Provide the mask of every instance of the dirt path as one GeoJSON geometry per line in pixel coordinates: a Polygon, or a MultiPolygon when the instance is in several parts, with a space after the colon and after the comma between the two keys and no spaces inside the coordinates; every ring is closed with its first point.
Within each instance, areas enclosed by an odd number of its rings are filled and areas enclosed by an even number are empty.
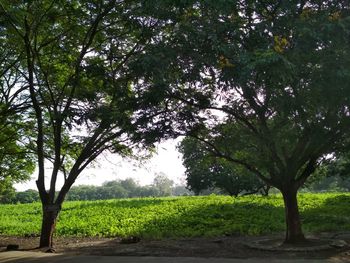
{"type": "MultiPolygon", "coordinates": [[[[118,262],[188,262],[245,262],[249,263],[262,262],[332,262],[336,263],[341,262],[350,262],[350,248],[337,249],[333,248],[328,250],[300,252],[294,251],[266,251],[250,248],[246,244],[260,239],[271,238],[282,238],[282,234],[258,237],[236,236],[226,236],[214,238],[197,238],[154,240],[142,240],[136,243],[124,244],[120,239],[114,238],[56,238],[55,246],[57,254],[48,254],[34,248],[39,244],[37,237],[31,237],[25,238],[0,236],[0,257],[0,262],[25,262],[39,262],[82,262],[86,263],[91,262],[115,262],[117,256],[118,262]],[[6,246],[9,244],[18,244],[20,251],[12,252],[6,252],[6,246]],[[142,261],[138,261],[138,257],[142,257],[142,261]],[[158,259],[155,261],[149,261],[154,258],[158,259]],[[211,258],[206,261],[202,258],[211,258]]],[[[308,236],[314,238],[341,238],[345,240],[350,244],[350,234],[344,233],[324,233],[310,236],[308,236]]]]}
{"type": "Polygon", "coordinates": [[[294,260],[272,259],[261,259],[255,258],[243,259],[221,258],[202,258],[180,257],[133,257],[101,256],[68,255],[52,254],[49,255],[45,253],[33,252],[14,251],[10,252],[4,252],[0,253],[0,262],[13,263],[27,262],[28,263],[45,263],[49,262],[56,263],[64,262],[79,263],[83,262],[86,263],[110,263],[114,262],[123,263],[332,263],[349,262],[347,261],[340,261],[336,259],[298,259],[294,260]]]}

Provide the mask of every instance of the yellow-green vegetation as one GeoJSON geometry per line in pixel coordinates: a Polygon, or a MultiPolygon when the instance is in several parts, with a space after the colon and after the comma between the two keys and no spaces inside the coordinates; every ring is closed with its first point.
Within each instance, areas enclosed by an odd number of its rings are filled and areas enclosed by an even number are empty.
{"type": "MultiPolygon", "coordinates": [[[[256,235],[276,232],[285,230],[284,210],[283,201],[281,195],[273,195],[266,197],[252,195],[234,199],[228,196],[212,196],[165,198],[124,199],[101,201],[82,201],[66,202],[59,216],[56,235],[65,236],[103,236],[107,237],[136,235],[147,238],[180,237],[232,235],[240,234],[256,235]]],[[[336,193],[325,193],[321,194],[299,194],[299,202],[304,230],[308,232],[350,230],[350,194],[336,193]]],[[[41,207],[39,203],[31,204],[7,205],[0,205],[0,235],[15,235],[38,234],[40,229],[41,221],[41,207]]]]}

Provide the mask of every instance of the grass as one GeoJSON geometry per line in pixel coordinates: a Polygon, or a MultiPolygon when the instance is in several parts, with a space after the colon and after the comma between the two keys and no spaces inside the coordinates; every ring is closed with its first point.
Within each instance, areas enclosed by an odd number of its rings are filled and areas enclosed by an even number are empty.
{"type": "MultiPolygon", "coordinates": [[[[64,203],[62,211],[59,216],[56,232],[57,236],[86,236],[121,237],[137,235],[146,238],[181,237],[230,235],[234,234],[253,235],[265,234],[283,231],[285,227],[283,201],[280,195],[273,195],[266,197],[252,195],[235,199],[228,196],[217,196],[213,195],[202,197],[152,198],[111,200],[103,201],[77,201],[64,203]]],[[[350,230],[350,194],[336,193],[324,193],[320,194],[300,194],[298,198],[304,230],[308,232],[350,230]]],[[[0,234],[22,236],[29,234],[39,234],[41,222],[41,206],[38,202],[32,204],[0,205],[0,234]]]]}

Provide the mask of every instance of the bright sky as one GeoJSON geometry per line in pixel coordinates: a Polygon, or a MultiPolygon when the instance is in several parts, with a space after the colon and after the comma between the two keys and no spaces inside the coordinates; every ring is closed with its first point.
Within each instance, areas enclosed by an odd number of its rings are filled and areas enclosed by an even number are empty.
{"type": "MultiPolygon", "coordinates": [[[[162,172],[165,174],[177,184],[184,184],[184,173],[185,169],[182,164],[181,154],[176,149],[176,145],[181,140],[177,140],[168,140],[157,145],[157,153],[150,159],[142,163],[123,159],[117,155],[108,154],[99,158],[98,164],[86,169],[78,178],[74,185],[100,185],[104,182],[118,179],[133,178],[142,185],[152,184],[155,174],[162,172]]],[[[18,191],[23,191],[27,189],[36,189],[35,179],[36,180],[37,173],[35,172],[32,177],[32,180],[20,184],[16,184],[15,187],[18,191]]],[[[58,180],[58,187],[62,186],[63,180],[58,180]]],[[[50,174],[51,171],[48,169],[46,174],[50,174]]],[[[46,178],[46,186],[49,182],[46,178]]]]}

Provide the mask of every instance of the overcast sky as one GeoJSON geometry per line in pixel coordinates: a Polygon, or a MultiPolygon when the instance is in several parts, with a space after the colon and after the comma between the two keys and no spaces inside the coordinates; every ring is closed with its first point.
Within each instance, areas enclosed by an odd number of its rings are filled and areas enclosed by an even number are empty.
{"type": "MultiPolygon", "coordinates": [[[[142,163],[123,159],[116,155],[111,155],[111,154],[100,157],[98,164],[86,169],[78,178],[74,185],[100,185],[104,182],[118,179],[133,178],[142,185],[151,184],[155,174],[161,172],[165,174],[177,184],[184,184],[184,173],[185,169],[182,164],[181,154],[176,150],[176,146],[179,140],[170,140],[157,145],[157,153],[150,159],[142,163]]],[[[19,191],[23,191],[27,189],[36,189],[35,180],[37,175],[35,171],[32,180],[27,182],[15,185],[15,188],[19,191]]],[[[58,188],[62,185],[63,182],[62,178],[58,182],[58,188]]],[[[50,174],[50,170],[47,170],[47,174],[50,174]]],[[[49,180],[46,180],[46,186],[49,180]]]]}

